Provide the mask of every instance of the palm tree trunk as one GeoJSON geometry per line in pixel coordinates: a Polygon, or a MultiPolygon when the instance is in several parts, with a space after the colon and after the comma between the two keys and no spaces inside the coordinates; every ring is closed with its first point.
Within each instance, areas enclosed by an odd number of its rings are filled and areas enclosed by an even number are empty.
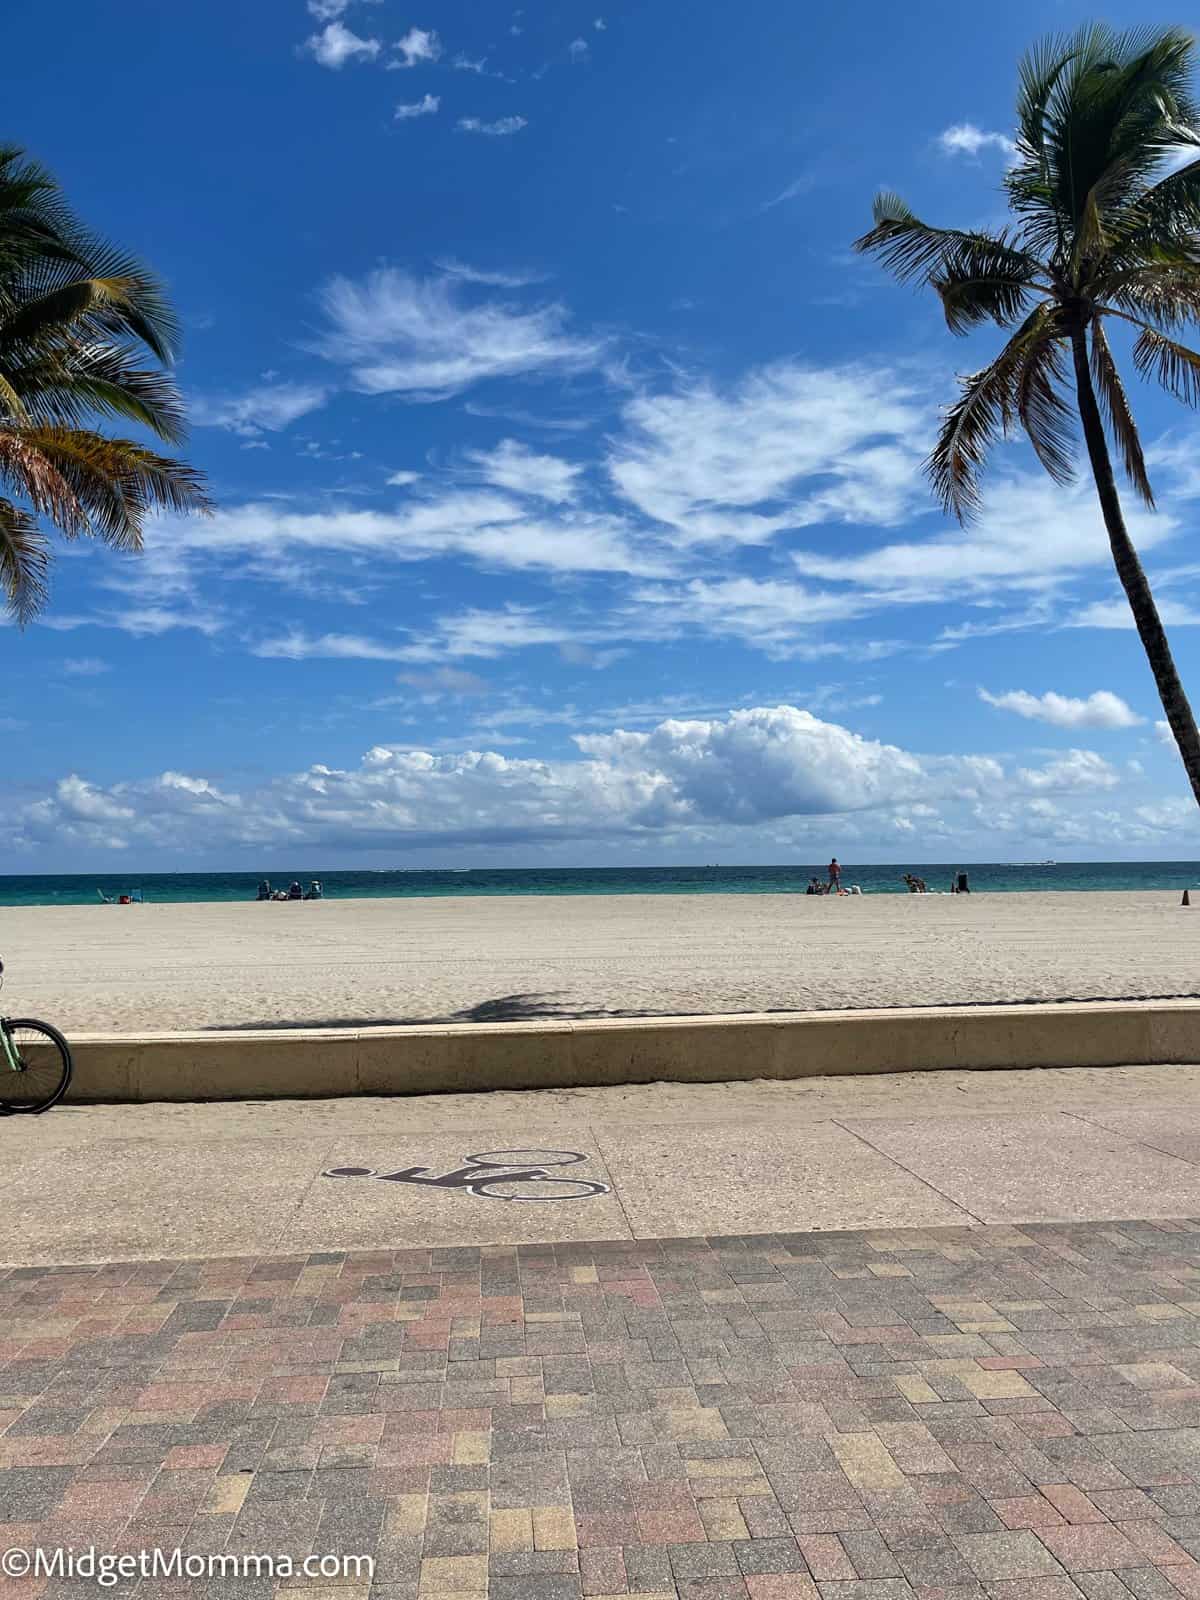
{"type": "Polygon", "coordinates": [[[1200,805],[1200,733],[1183,686],[1141,560],[1127,532],[1103,425],[1091,378],[1084,331],[1081,325],[1071,335],[1079,411],[1089,457],[1116,570],[1121,582],[1158,689],[1166,719],[1176,743],[1194,795],[1200,805]]]}

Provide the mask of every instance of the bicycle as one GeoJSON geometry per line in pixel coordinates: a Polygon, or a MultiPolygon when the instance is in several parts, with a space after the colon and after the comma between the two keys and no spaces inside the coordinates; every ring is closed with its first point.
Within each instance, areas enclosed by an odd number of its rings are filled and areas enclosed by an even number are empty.
{"type": "Polygon", "coordinates": [[[583,1163],[589,1157],[578,1152],[532,1149],[508,1149],[465,1155],[460,1169],[434,1177],[427,1166],[415,1166],[389,1172],[360,1167],[327,1168],[322,1175],[328,1178],[362,1178],[465,1192],[476,1198],[524,1202],[545,1202],[588,1198],[610,1193],[609,1186],[591,1179],[550,1177],[545,1168],[583,1163]],[[528,1185],[534,1192],[521,1192],[528,1185]]]}
{"type": "MultiPolygon", "coordinates": [[[[37,1020],[0,1018],[0,1115],[19,1113],[38,1114],[49,1109],[61,1100],[69,1085],[72,1073],[72,1060],[69,1045],[61,1033],[51,1025],[37,1020]]],[[[4,964],[0,960],[0,988],[3,983],[4,964]]]]}

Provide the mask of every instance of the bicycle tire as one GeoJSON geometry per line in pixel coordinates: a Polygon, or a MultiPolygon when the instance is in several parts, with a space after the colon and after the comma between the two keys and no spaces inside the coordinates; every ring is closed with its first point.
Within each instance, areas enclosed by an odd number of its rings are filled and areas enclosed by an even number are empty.
{"type": "Polygon", "coordinates": [[[580,1179],[543,1179],[515,1176],[506,1177],[498,1173],[470,1185],[469,1192],[479,1198],[524,1203],[549,1203],[590,1198],[611,1192],[609,1186],[599,1182],[580,1179]],[[493,1187],[505,1184],[514,1185],[520,1184],[535,1185],[541,1192],[551,1187],[573,1189],[573,1194],[560,1192],[552,1194],[544,1192],[507,1194],[493,1192],[493,1187]]]}
{"type": "Polygon", "coordinates": [[[70,1048],[64,1036],[53,1026],[35,1019],[9,1019],[0,1023],[19,1056],[25,1048],[40,1043],[56,1052],[49,1060],[31,1065],[23,1072],[12,1072],[6,1060],[0,1060],[0,1113],[40,1114],[61,1101],[71,1081],[73,1066],[70,1048]],[[24,1081],[25,1094],[17,1093],[24,1081]]]}

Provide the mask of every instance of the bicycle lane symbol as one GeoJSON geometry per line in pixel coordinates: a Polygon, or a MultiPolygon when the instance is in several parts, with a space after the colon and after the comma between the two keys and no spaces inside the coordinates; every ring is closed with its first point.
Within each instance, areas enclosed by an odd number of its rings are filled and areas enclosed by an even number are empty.
{"type": "Polygon", "coordinates": [[[463,1166],[441,1175],[432,1175],[429,1167],[415,1166],[388,1172],[362,1167],[341,1167],[326,1169],[321,1175],[328,1178],[359,1178],[465,1192],[473,1197],[527,1203],[587,1199],[612,1192],[609,1185],[590,1179],[551,1176],[547,1169],[577,1164],[590,1159],[580,1152],[528,1149],[507,1149],[462,1156],[463,1166]]]}

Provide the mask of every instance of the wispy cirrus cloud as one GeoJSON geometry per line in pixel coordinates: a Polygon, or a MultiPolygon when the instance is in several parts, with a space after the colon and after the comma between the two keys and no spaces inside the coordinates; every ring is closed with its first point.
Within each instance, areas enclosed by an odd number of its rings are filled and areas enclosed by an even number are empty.
{"type": "MultiPolygon", "coordinates": [[[[326,23],[340,18],[357,0],[307,0],[306,10],[319,22],[326,23]]],[[[382,0],[361,0],[361,3],[372,4],[380,4],[382,0]]]]}
{"type": "Polygon", "coordinates": [[[444,276],[463,282],[484,286],[513,289],[531,286],[547,281],[551,274],[540,270],[529,268],[493,269],[479,268],[453,258],[440,258],[433,263],[444,276]]]}
{"type": "Polygon", "coordinates": [[[290,629],[286,633],[260,641],[251,647],[251,653],[261,658],[294,660],[329,659],[381,661],[402,661],[407,659],[405,648],[399,644],[391,644],[359,635],[332,633],[312,636],[299,629],[290,629]]]}
{"type": "MultiPolygon", "coordinates": [[[[161,582],[154,598],[190,592],[196,565],[237,555],[252,557],[263,563],[262,576],[269,579],[271,564],[287,556],[329,556],[338,551],[398,563],[459,556],[486,569],[554,573],[610,573],[662,578],[672,570],[669,556],[638,541],[636,529],[612,514],[548,502],[536,507],[494,487],[466,490],[452,487],[425,495],[405,495],[396,510],[371,510],[345,505],[299,511],[277,500],[222,507],[202,524],[162,517],[150,527],[145,555],[129,578],[145,588],[161,566],[161,582]]],[[[534,481],[561,495],[565,476],[547,464],[501,455],[493,472],[506,470],[515,484],[523,474],[528,498],[535,498],[534,481]]]]}
{"type": "Polygon", "coordinates": [[[329,326],[316,348],[329,359],[349,368],[354,386],[367,393],[399,393],[415,400],[445,399],[486,380],[549,373],[580,372],[598,364],[604,348],[603,340],[570,334],[566,309],[556,302],[526,309],[497,300],[474,302],[463,299],[459,282],[442,276],[422,279],[396,268],[380,268],[359,281],[338,276],[325,286],[320,298],[329,326]]]}
{"type": "Polygon", "coordinates": [[[106,674],[112,670],[111,663],[96,657],[66,657],[61,664],[61,670],[64,675],[70,677],[94,677],[106,674]]]}
{"type": "Polygon", "coordinates": [[[625,430],[611,448],[607,466],[616,491],[647,516],[670,527],[680,544],[767,543],[782,530],[822,521],[900,522],[924,492],[918,477],[924,415],[912,386],[887,369],[825,368],[783,361],[758,369],[723,391],[705,379],[681,381],[671,393],[638,395],[624,409],[625,430]]]}
{"type": "Polygon", "coordinates": [[[578,481],[583,469],[579,466],[557,457],[535,452],[514,439],[505,439],[491,451],[469,452],[468,457],[486,481],[515,493],[556,503],[563,503],[576,498],[578,481]]]}
{"type": "MultiPolygon", "coordinates": [[[[923,603],[978,594],[992,603],[997,590],[1036,592],[1051,589],[1070,575],[1108,566],[1111,560],[1105,539],[1098,537],[1094,493],[1088,484],[1060,487],[1042,473],[1030,471],[998,476],[989,486],[981,512],[967,530],[943,528],[923,539],[909,539],[844,556],[809,550],[795,553],[796,564],[804,576],[866,589],[894,603],[923,603]]],[[[1164,508],[1155,515],[1131,503],[1126,510],[1131,534],[1141,549],[1149,550],[1171,539],[1179,528],[1178,519],[1164,508]]],[[[1093,617],[1081,625],[1101,625],[1093,617]]]]}
{"type": "MultiPolygon", "coordinates": [[[[1128,603],[1124,598],[1094,601],[1082,606],[1066,619],[1065,626],[1069,627],[1126,630],[1133,630],[1135,625],[1128,603]]],[[[1188,604],[1169,599],[1161,599],[1156,603],[1160,618],[1164,625],[1174,627],[1200,625],[1200,609],[1188,604]]],[[[1138,542],[1144,546],[1145,535],[1138,542]]]]}
{"type": "Polygon", "coordinates": [[[817,183],[817,178],[811,174],[802,174],[790,182],[780,191],[760,206],[760,211],[765,212],[811,191],[817,183]]]}
{"type": "Polygon", "coordinates": [[[465,133],[481,135],[494,138],[511,136],[523,130],[528,124],[527,118],[520,115],[510,115],[490,121],[483,120],[475,116],[461,117],[457,123],[458,129],[465,133]]]}
{"type": "Polygon", "coordinates": [[[439,97],[427,92],[419,101],[408,103],[397,104],[394,114],[394,120],[411,120],[422,117],[435,114],[439,111],[441,102],[439,97]]]}
{"type": "Polygon", "coordinates": [[[254,437],[264,432],[276,432],[323,406],[330,391],[323,385],[281,382],[258,385],[237,395],[213,396],[199,395],[192,398],[189,411],[191,421],[199,426],[224,428],[243,436],[254,437]]]}

